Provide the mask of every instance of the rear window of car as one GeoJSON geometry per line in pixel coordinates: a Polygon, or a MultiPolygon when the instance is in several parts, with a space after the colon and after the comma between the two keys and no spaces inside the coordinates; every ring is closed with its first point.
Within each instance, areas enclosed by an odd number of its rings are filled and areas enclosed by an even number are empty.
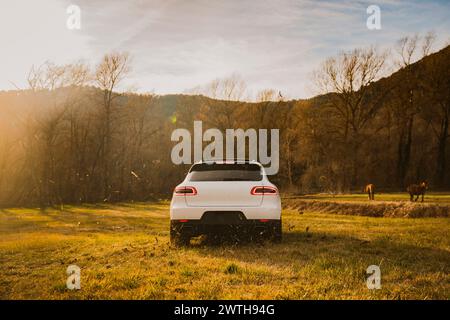
{"type": "Polygon", "coordinates": [[[261,167],[256,164],[247,163],[237,164],[215,164],[217,163],[210,164],[205,164],[197,164],[192,167],[190,173],[190,181],[262,181],[262,176],[261,167]]]}

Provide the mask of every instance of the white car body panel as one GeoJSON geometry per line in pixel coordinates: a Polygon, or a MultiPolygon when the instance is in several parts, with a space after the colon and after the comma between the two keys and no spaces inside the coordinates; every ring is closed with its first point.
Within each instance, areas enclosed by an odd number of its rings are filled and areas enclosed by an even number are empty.
{"type": "Polygon", "coordinates": [[[176,187],[193,187],[197,190],[197,194],[193,195],[173,195],[170,208],[170,220],[177,220],[183,219],[194,220],[201,219],[205,211],[241,211],[247,219],[264,219],[277,220],[281,219],[281,203],[279,193],[273,194],[255,195],[251,194],[252,187],[261,186],[276,188],[268,179],[262,166],[256,162],[252,162],[260,165],[262,172],[262,180],[258,181],[190,181],[191,174],[188,174],[183,182],[176,187]]]}
{"type": "Polygon", "coordinates": [[[251,195],[250,192],[252,188],[256,185],[255,182],[247,181],[223,181],[219,182],[213,181],[203,181],[199,182],[184,182],[187,184],[196,188],[198,194],[195,196],[186,196],[186,205],[190,207],[257,207],[261,205],[263,199],[263,195],[251,195]]]}

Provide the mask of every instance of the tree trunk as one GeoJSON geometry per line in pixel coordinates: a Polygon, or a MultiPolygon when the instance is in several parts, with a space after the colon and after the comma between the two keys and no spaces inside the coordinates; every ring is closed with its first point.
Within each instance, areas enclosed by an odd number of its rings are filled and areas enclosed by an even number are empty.
{"type": "Polygon", "coordinates": [[[414,116],[412,115],[409,119],[407,124],[406,131],[406,138],[404,132],[400,136],[398,147],[397,172],[397,183],[399,188],[403,189],[405,186],[405,179],[409,168],[411,152],[412,139],[414,116]]]}
{"type": "Polygon", "coordinates": [[[448,134],[448,130],[449,122],[448,115],[442,119],[441,127],[441,131],[439,136],[438,147],[437,161],[436,180],[439,187],[444,187],[445,183],[446,173],[446,149],[448,134]]]}

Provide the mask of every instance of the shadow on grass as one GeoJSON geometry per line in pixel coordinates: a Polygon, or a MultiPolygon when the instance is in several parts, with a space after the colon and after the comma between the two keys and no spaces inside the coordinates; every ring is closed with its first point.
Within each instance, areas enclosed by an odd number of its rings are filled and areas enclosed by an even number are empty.
{"type": "Polygon", "coordinates": [[[139,231],[155,233],[157,231],[168,230],[168,214],[162,214],[167,212],[159,203],[152,203],[150,204],[140,204],[138,210],[131,205],[127,206],[110,204],[90,205],[79,207],[66,206],[63,210],[53,209],[42,210],[36,209],[1,209],[0,214],[3,218],[0,227],[2,234],[9,234],[42,231],[67,235],[75,234],[98,233],[113,233],[122,232],[139,231]],[[148,216],[142,213],[148,211],[148,216]],[[133,214],[138,211],[138,216],[133,214]]]}
{"type": "Polygon", "coordinates": [[[450,273],[450,252],[440,249],[403,244],[387,239],[380,239],[369,241],[350,236],[328,233],[288,232],[283,234],[283,243],[275,244],[264,240],[254,241],[236,241],[235,237],[226,236],[210,239],[200,239],[189,246],[198,254],[206,256],[246,263],[261,264],[269,266],[288,267],[297,264],[317,263],[322,264],[324,269],[338,267],[345,268],[361,264],[365,268],[372,264],[387,264],[392,268],[398,268],[405,274],[413,272],[418,274],[422,272],[440,272],[446,274],[450,273]]]}

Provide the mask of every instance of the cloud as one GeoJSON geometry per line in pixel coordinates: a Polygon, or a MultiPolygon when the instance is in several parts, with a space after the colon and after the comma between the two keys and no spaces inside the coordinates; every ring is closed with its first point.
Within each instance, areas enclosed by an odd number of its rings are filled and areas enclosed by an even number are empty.
{"type": "MultiPolygon", "coordinates": [[[[108,2],[97,0],[78,0],[77,4],[82,8],[83,31],[76,35],[64,31],[45,30],[35,36],[52,49],[38,51],[39,59],[49,54],[48,59],[62,60],[79,55],[96,61],[104,53],[112,51],[129,51],[133,57],[133,71],[127,83],[137,86],[140,91],[154,91],[158,93],[178,93],[217,78],[237,72],[248,82],[249,88],[255,92],[268,87],[280,90],[290,97],[305,97],[311,94],[305,88],[310,82],[309,74],[327,57],[342,51],[373,44],[386,47],[391,46],[400,36],[434,29],[445,41],[449,36],[450,25],[447,18],[450,12],[449,6],[438,0],[425,3],[418,1],[408,2],[393,0],[377,1],[382,11],[382,31],[371,31],[366,28],[366,8],[374,1],[362,0],[356,1],[292,0],[270,1],[232,0],[194,0],[190,1],[174,0],[143,1],[137,0],[108,2]],[[74,43],[76,47],[67,51],[67,41],[74,43]],[[59,45],[50,45],[53,41],[59,45]]],[[[67,0],[45,0],[47,7],[44,17],[55,24],[66,16],[60,12],[71,3],[67,0]]],[[[32,27],[26,20],[20,27],[26,29],[32,27]]],[[[29,55],[25,61],[40,60],[29,55]]],[[[24,50],[23,45],[10,50],[24,50]]],[[[15,64],[22,63],[18,58],[15,64]]]]}
{"type": "Polygon", "coordinates": [[[66,12],[67,7],[56,0],[46,0],[36,1],[17,0],[0,2],[0,38],[2,42],[1,51],[0,68],[1,72],[0,79],[0,89],[13,89],[12,82],[24,88],[27,74],[32,65],[39,65],[49,60],[59,63],[66,63],[74,60],[91,58],[92,52],[88,45],[89,35],[76,31],[67,30],[66,21],[68,16],[66,12]]]}

